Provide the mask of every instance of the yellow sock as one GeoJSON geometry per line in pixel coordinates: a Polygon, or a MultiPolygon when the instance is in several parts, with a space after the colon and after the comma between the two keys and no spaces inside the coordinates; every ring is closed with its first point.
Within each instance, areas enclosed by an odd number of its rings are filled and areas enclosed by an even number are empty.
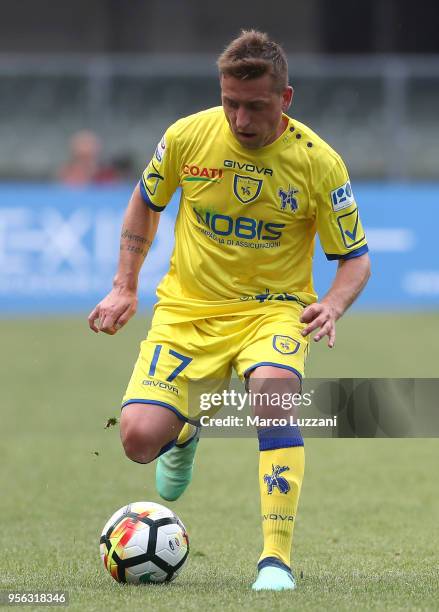
{"type": "Polygon", "coordinates": [[[196,427],[193,425],[189,423],[185,423],[178,436],[176,444],[178,445],[182,445],[189,441],[195,434],[196,432],[196,427]]]}
{"type": "Polygon", "coordinates": [[[290,567],[290,563],[293,534],[298,504],[304,473],[304,445],[260,451],[259,470],[259,476],[264,547],[259,561],[271,556],[281,560],[284,564],[290,567]]]}

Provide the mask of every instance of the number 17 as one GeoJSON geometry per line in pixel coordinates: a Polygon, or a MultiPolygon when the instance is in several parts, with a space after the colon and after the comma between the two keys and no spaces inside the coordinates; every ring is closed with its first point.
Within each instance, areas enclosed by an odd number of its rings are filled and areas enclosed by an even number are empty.
{"type": "MultiPolygon", "coordinates": [[[[182,362],[169,374],[165,381],[172,382],[191,362],[194,359],[181,354],[169,348],[168,353],[182,362]]],[[[162,345],[156,345],[153,356],[150,366],[148,374],[150,377],[154,377],[158,360],[162,349],[162,345]]]]}

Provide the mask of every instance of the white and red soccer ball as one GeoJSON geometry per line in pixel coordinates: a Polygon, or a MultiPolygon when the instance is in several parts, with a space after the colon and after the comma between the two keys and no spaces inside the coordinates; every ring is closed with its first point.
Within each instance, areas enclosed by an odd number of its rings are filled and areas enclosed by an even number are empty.
{"type": "Polygon", "coordinates": [[[105,525],[100,538],[100,551],[102,560],[106,569],[116,581],[136,584],[147,583],[159,583],[171,581],[178,575],[186,561],[189,553],[189,541],[185,527],[177,515],[168,508],[153,502],[135,502],[122,507],[112,515],[105,525]]]}

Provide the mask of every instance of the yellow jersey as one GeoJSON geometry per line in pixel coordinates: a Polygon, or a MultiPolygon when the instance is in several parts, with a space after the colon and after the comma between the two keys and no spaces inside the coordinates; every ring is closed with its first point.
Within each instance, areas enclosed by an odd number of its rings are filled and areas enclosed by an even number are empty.
{"type": "Polygon", "coordinates": [[[175,229],[175,244],[168,272],[158,286],[155,323],[167,323],[226,315],[254,314],[258,308],[293,301],[304,306],[317,300],[312,278],[312,264],[316,231],[328,259],[347,259],[366,253],[368,248],[346,168],[340,156],[326,143],[304,124],[285,116],[288,122],[285,131],[272,143],[256,150],[243,148],[231,132],[222,107],[215,107],[179,120],[166,131],[140,181],[140,189],[145,202],[154,210],[163,211],[178,187],[182,189],[175,229]]]}

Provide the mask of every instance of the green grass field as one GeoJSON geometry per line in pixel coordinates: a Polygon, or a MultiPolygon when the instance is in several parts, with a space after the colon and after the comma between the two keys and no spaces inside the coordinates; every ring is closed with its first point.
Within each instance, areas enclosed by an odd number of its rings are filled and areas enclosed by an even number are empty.
{"type": "MultiPolygon", "coordinates": [[[[0,449],[2,532],[0,586],[4,589],[69,590],[71,610],[345,610],[438,610],[439,595],[438,548],[439,485],[438,481],[439,441],[434,439],[380,440],[308,440],[306,473],[295,533],[294,566],[299,588],[293,593],[254,593],[249,590],[261,545],[256,440],[201,440],[194,482],[180,501],[171,505],[187,525],[192,548],[186,568],[172,585],[133,587],[115,584],[101,566],[97,539],[106,520],[120,505],[143,499],[160,502],[153,485],[153,466],[140,466],[125,459],[116,428],[104,429],[107,418],[118,413],[119,402],[148,323],[139,315],[117,337],[96,336],[87,330],[85,319],[52,319],[1,321],[1,444],[0,449]]],[[[331,353],[324,345],[314,347],[309,360],[308,376],[438,377],[439,346],[433,335],[439,324],[439,314],[412,315],[352,314],[340,322],[337,346],[331,353]]]]}

